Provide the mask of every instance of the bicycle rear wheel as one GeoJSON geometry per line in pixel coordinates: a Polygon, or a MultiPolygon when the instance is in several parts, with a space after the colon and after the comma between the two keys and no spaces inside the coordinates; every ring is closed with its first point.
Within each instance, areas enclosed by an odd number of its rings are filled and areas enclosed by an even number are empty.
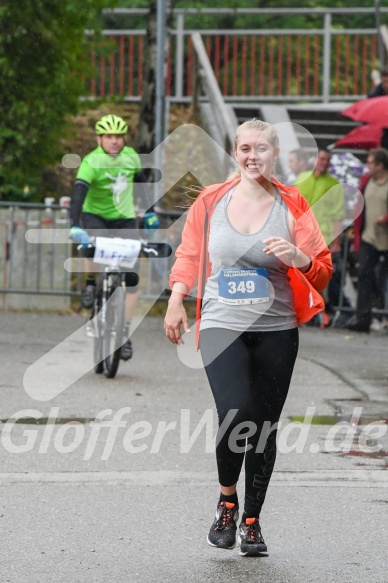
{"type": "Polygon", "coordinates": [[[114,288],[105,306],[105,314],[102,339],[102,347],[103,369],[104,373],[107,378],[113,378],[117,372],[120,360],[121,347],[123,343],[123,337],[125,318],[125,291],[124,287],[120,285],[114,288]]]}

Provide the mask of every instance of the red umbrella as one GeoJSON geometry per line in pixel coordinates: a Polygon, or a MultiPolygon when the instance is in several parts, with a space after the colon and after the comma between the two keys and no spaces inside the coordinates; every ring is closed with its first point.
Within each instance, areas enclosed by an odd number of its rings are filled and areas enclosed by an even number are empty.
{"type": "Polygon", "coordinates": [[[363,149],[367,150],[379,147],[381,143],[382,128],[379,126],[366,124],[355,128],[343,137],[335,142],[335,147],[346,147],[356,149],[363,149]]]}
{"type": "Polygon", "coordinates": [[[382,127],[388,127],[388,96],[380,96],[380,97],[364,99],[355,103],[341,112],[342,115],[349,117],[357,121],[363,121],[378,125],[382,127]]]}

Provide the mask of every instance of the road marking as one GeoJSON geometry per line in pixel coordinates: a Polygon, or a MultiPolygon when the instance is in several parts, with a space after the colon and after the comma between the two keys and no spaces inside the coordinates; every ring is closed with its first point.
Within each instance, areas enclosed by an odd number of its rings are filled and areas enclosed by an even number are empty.
{"type": "MultiPolygon", "coordinates": [[[[5,486],[17,484],[86,484],[103,484],[118,485],[122,483],[128,485],[139,486],[178,485],[191,484],[202,486],[209,486],[217,483],[213,471],[205,472],[188,472],[175,470],[148,471],[75,472],[40,472],[0,473],[0,486],[5,486]]],[[[318,487],[326,486],[333,487],[371,487],[376,488],[388,486],[388,472],[381,470],[363,470],[342,470],[337,471],[329,470],[303,471],[275,471],[272,477],[271,484],[279,486],[295,486],[318,487]]]]}

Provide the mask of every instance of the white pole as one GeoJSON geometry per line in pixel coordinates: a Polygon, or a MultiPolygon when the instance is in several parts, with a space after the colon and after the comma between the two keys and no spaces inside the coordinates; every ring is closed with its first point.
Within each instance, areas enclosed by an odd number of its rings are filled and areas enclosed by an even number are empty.
{"type": "Polygon", "coordinates": [[[332,17],[331,13],[327,12],[324,17],[324,38],[323,61],[323,89],[322,87],[323,101],[324,103],[328,103],[330,100],[330,91],[331,69],[331,31],[332,17]]]}

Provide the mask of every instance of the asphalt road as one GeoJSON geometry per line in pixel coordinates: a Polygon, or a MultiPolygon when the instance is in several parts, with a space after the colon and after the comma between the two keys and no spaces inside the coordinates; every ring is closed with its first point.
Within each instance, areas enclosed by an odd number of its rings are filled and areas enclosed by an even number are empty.
{"type": "MultiPolygon", "coordinates": [[[[164,339],[161,319],[145,319],[134,332],[134,360],[120,365],[117,377],[111,381],[91,371],[91,341],[78,330],[85,322],[81,316],[38,314],[0,313],[0,343],[1,352],[0,403],[1,434],[0,479],[0,581],[16,583],[135,582],[217,582],[308,583],[387,583],[388,424],[388,335],[352,335],[336,330],[301,329],[301,345],[290,394],[283,412],[276,466],[262,516],[263,532],[270,552],[267,558],[254,559],[240,558],[237,549],[224,551],[207,546],[206,536],[214,515],[218,492],[213,446],[216,418],[204,371],[184,365],[175,348],[164,339]],[[292,417],[304,417],[307,411],[314,415],[312,424],[292,425],[292,417]],[[12,423],[11,419],[24,418],[24,423],[12,423]],[[343,419],[343,429],[337,432],[339,420],[343,419]]],[[[183,359],[190,360],[188,343],[183,359]]]]}

